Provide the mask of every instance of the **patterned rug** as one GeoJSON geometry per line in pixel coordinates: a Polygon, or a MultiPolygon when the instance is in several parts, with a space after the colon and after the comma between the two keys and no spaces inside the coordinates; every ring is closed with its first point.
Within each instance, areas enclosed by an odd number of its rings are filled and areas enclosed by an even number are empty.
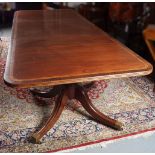
{"type": "Polygon", "coordinates": [[[70,101],[58,121],[50,131],[42,139],[42,144],[31,144],[28,140],[32,133],[38,129],[48,118],[53,108],[55,98],[49,99],[38,98],[36,101],[27,89],[18,89],[7,87],[3,81],[3,75],[5,66],[6,56],[8,45],[8,41],[3,38],[3,41],[0,41],[0,117],[0,152],[53,152],[76,148],[96,145],[100,143],[104,144],[104,143],[116,140],[130,136],[131,137],[137,134],[148,133],[155,130],[155,97],[153,91],[153,82],[145,77],[137,78],[139,77],[96,81],[95,84],[88,92],[89,97],[96,107],[105,114],[124,123],[125,126],[123,131],[117,131],[100,124],[91,119],[80,103],[75,100],[70,101]]]}

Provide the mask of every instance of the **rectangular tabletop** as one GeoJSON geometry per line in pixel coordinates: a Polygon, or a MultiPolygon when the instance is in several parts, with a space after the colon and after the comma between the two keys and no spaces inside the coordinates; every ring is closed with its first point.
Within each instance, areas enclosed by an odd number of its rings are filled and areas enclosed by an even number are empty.
{"type": "Polygon", "coordinates": [[[43,86],[63,84],[72,83],[83,82],[102,79],[111,78],[144,75],[151,73],[152,67],[149,63],[126,47],[106,34],[106,33],[91,23],[74,11],[69,9],[61,9],[63,10],[43,11],[20,11],[16,12],[14,17],[10,49],[7,59],[6,67],[4,75],[4,79],[7,84],[11,86],[22,87],[43,86]]]}

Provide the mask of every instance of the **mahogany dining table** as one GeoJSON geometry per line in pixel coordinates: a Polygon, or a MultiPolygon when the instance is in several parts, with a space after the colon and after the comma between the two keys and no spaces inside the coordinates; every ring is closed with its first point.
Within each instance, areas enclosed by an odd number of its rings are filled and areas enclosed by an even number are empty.
{"type": "Polygon", "coordinates": [[[86,111],[97,121],[102,124],[117,130],[123,130],[123,124],[117,120],[113,119],[99,111],[91,102],[87,94],[86,88],[93,86],[93,81],[113,78],[117,78],[139,76],[150,74],[153,68],[151,64],[122,44],[118,41],[114,39],[102,30],[71,9],[57,9],[55,10],[29,10],[17,11],[14,16],[11,40],[10,46],[7,58],[4,76],[4,82],[11,87],[17,87],[29,89],[33,95],[48,98],[50,98],[57,95],[54,110],[44,126],[31,136],[31,141],[35,143],[40,143],[40,139],[51,129],[58,119],[62,112],[68,100],[75,99],[81,102],[86,111]],[[38,86],[43,88],[47,86],[51,86],[51,89],[47,91],[39,90],[38,86]]]}

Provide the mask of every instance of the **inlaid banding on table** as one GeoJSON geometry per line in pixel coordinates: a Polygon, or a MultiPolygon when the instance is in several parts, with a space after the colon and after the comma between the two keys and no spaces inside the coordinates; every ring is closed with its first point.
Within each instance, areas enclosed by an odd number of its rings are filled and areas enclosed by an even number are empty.
{"type": "MultiPolygon", "coordinates": [[[[26,88],[32,86],[30,87],[39,86],[51,86],[65,84],[75,83],[86,82],[101,80],[107,79],[118,78],[132,77],[137,76],[141,76],[149,74],[152,72],[152,68],[151,67],[149,71],[148,71],[128,73],[120,74],[122,73],[118,74],[119,73],[115,74],[111,75],[112,74],[102,75],[94,75],[94,78],[93,76],[87,77],[89,76],[84,77],[84,75],[82,78],[78,77],[70,77],[66,78],[68,77],[62,79],[60,78],[53,78],[52,80],[48,79],[44,79],[40,80],[41,82],[42,83],[38,83],[34,80],[30,81],[30,79],[27,83],[26,80],[23,84],[23,80],[16,81],[15,80],[14,85],[11,85],[13,84],[5,81],[6,84],[12,87],[19,87],[26,88]]],[[[8,79],[7,81],[9,81],[8,79]]]]}

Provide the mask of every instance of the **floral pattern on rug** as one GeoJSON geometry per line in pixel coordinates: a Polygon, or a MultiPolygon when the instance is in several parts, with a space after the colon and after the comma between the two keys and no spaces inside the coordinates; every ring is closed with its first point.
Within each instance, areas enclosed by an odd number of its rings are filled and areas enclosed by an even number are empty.
{"type": "Polygon", "coordinates": [[[132,83],[136,83],[136,88],[139,88],[139,90],[144,92],[146,95],[147,96],[148,96],[152,99],[153,99],[154,102],[155,100],[155,93],[153,91],[153,85],[154,81],[152,79],[144,77],[139,78],[135,77],[131,77],[133,78],[129,78],[134,82],[132,83]]]}
{"type": "Polygon", "coordinates": [[[43,152],[52,151],[60,149],[64,149],[67,147],[72,147],[78,145],[99,141],[109,140],[139,132],[155,128],[155,98],[152,92],[153,86],[153,82],[145,77],[137,78],[139,77],[129,78],[115,79],[96,81],[92,88],[88,92],[89,97],[94,105],[102,112],[107,115],[120,121],[125,125],[123,131],[117,131],[107,127],[93,120],[83,108],[80,103],[75,100],[69,101],[67,106],[60,117],[59,121],[54,126],[42,139],[42,144],[33,144],[28,141],[30,136],[44,124],[52,111],[55,99],[40,99],[42,103],[38,104],[31,94],[27,89],[18,89],[7,87],[3,81],[3,76],[5,65],[5,58],[1,58],[0,61],[0,152],[43,152]]]}

